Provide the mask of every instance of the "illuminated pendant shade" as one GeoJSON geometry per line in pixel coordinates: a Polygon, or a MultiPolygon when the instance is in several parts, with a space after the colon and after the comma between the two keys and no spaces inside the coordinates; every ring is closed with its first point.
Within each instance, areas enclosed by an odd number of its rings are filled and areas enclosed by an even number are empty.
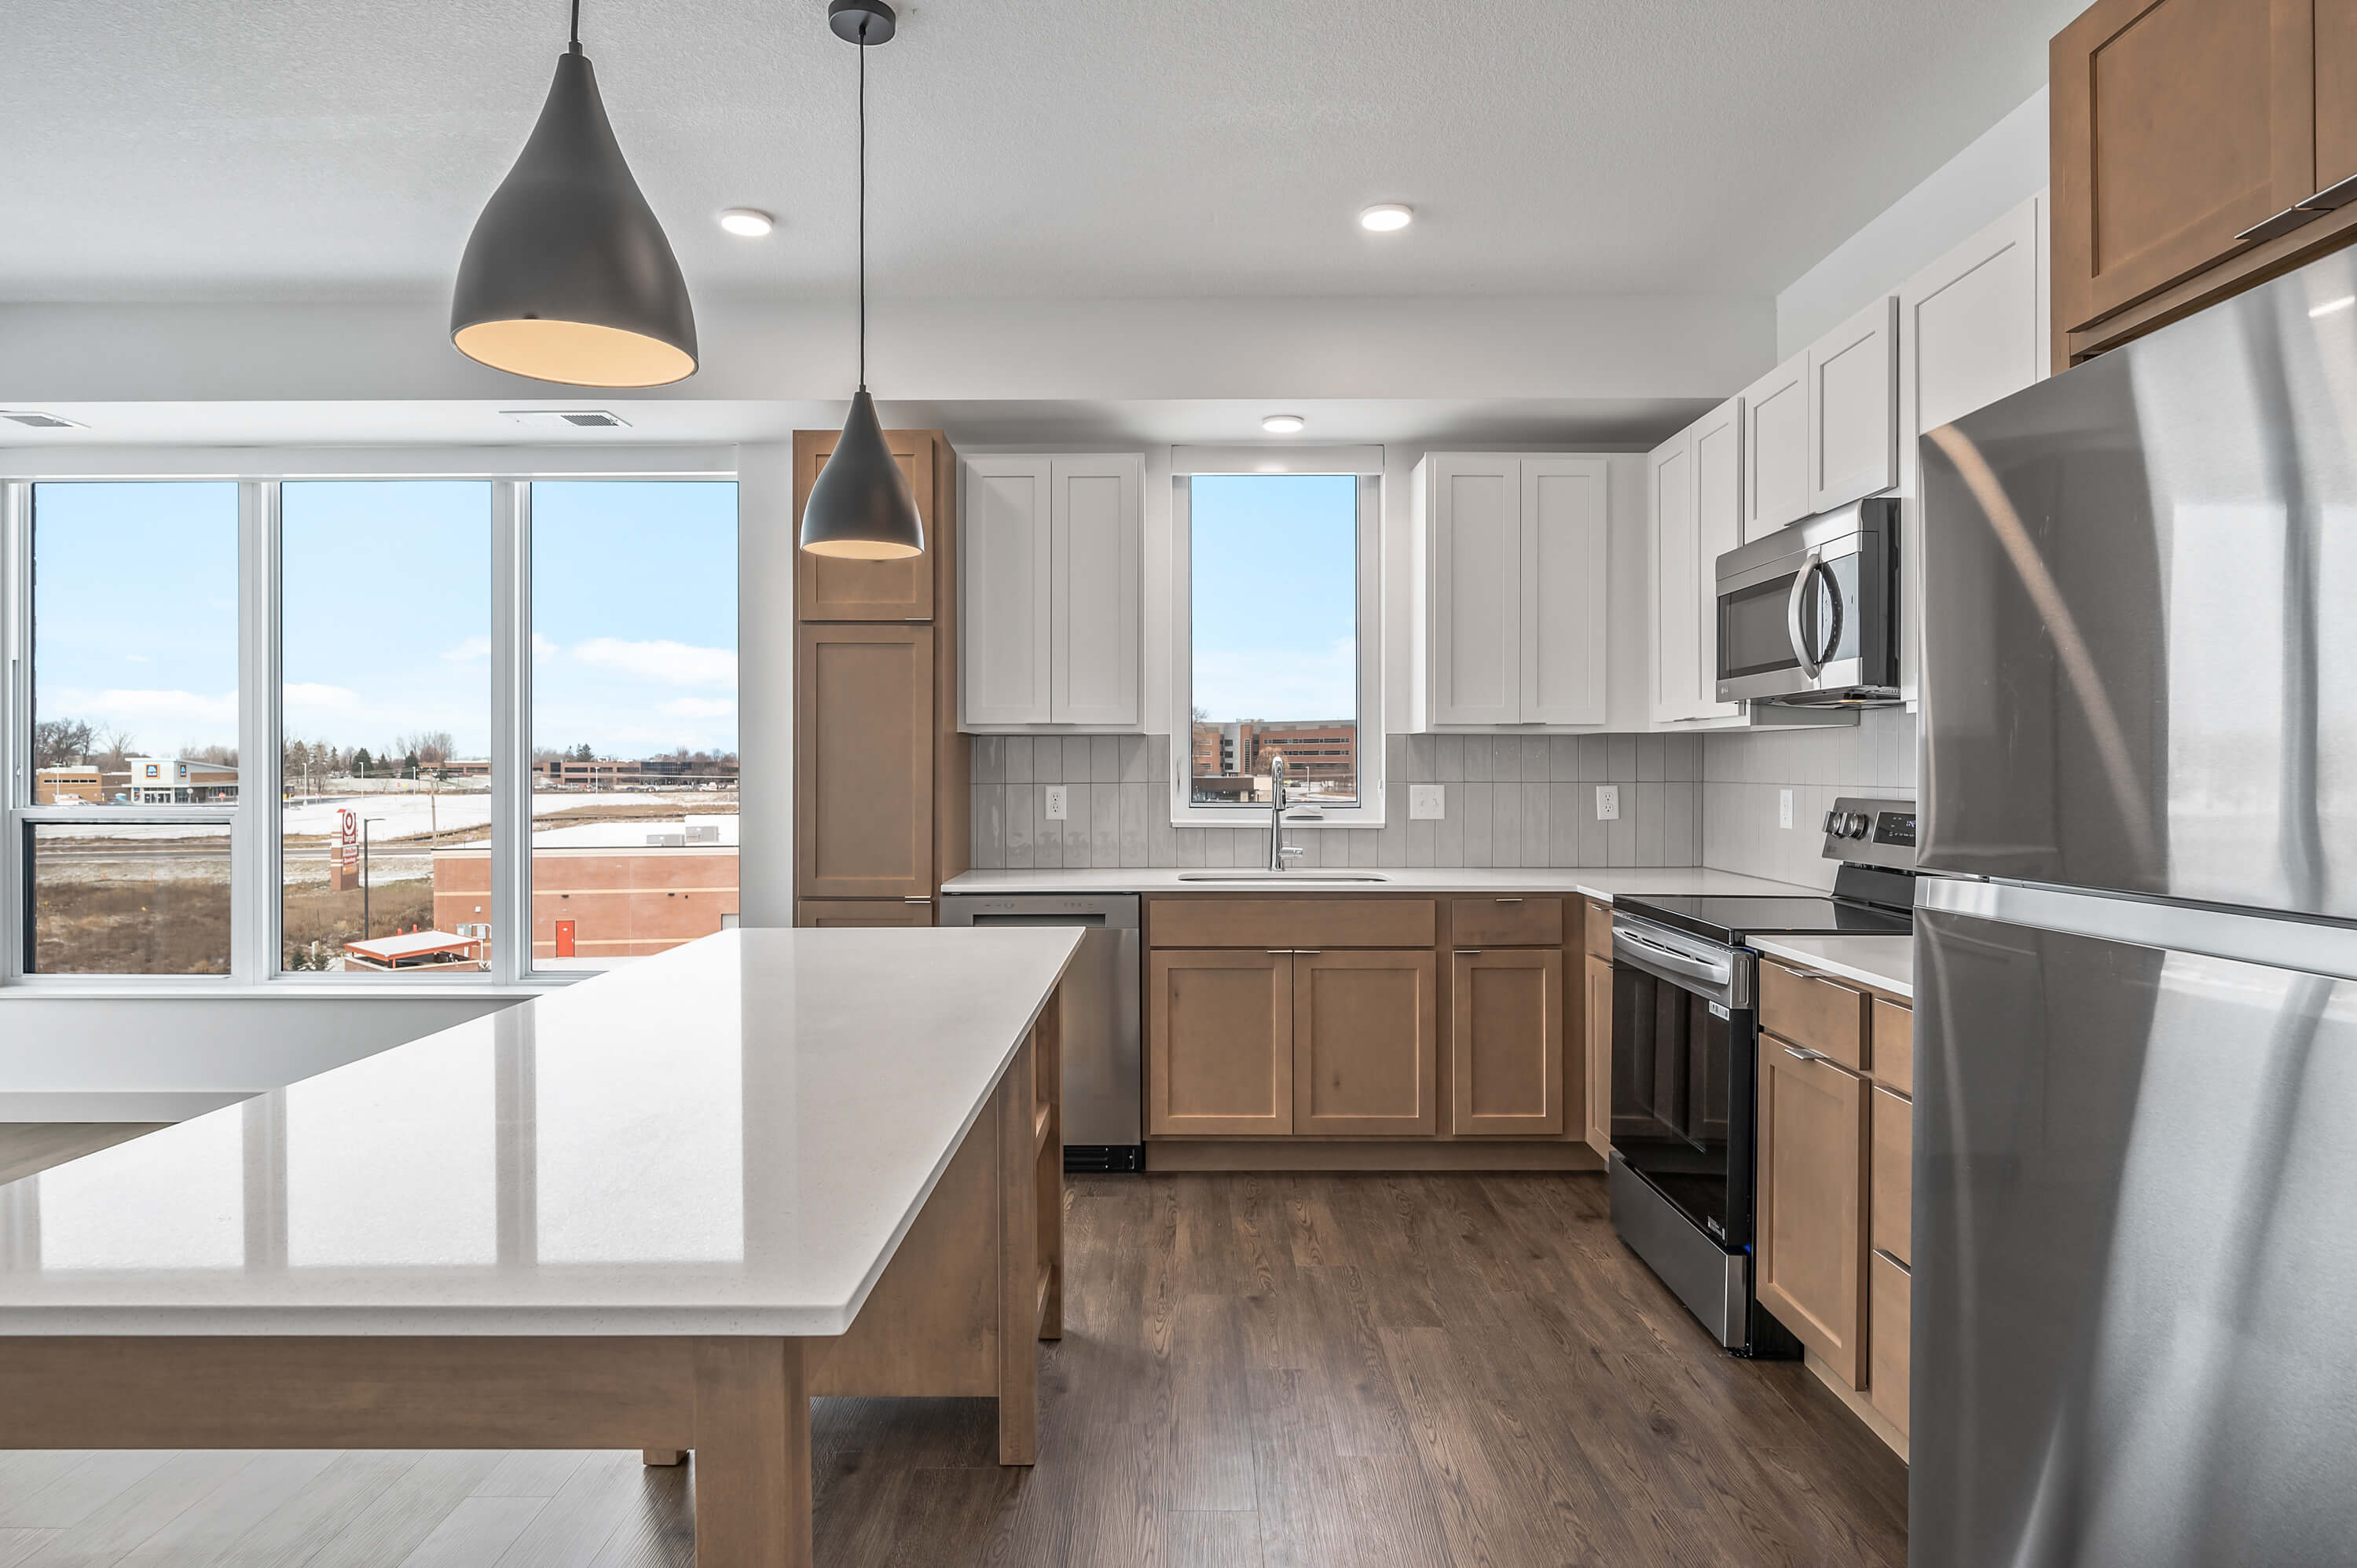
{"type": "Polygon", "coordinates": [[[680,381],[697,369],[697,342],[691,301],[673,252],[631,174],[604,110],[590,62],[578,43],[576,4],[575,38],[560,59],[546,103],[522,155],[480,214],[458,269],[451,318],[452,342],[463,354],[494,368],[543,381],[600,387],[651,386],[680,381]]]}
{"type": "Polygon", "coordinates": [[[886,0],[832,0],[829,26],[839,36],[860,46],[859,131],[859,383],[839,441],[820,471],[805,506],[799,537],[801,548],[814,554],[865,560],[905,559],[923,553],[923,531],[908,478],[887,445],[865,378],[866,295],[865,285],[866,145],[865,49],[890,39],[896,28],[895,14],[886,0]]]}

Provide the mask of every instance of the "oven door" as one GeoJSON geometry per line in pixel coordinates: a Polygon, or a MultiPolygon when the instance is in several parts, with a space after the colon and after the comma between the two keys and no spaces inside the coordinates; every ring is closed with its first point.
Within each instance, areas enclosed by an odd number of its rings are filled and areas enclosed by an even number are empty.
{"type": "Polygon", "coordinates": [[[1729,1251],[1749,1247],[1751,1219],[1746,1078],[1754,1039],[1749,954],[1624,916],[1615,916],[1611,1040],[1611,1144],[1616,1152],[1698,1230],[1729,1251]]]}

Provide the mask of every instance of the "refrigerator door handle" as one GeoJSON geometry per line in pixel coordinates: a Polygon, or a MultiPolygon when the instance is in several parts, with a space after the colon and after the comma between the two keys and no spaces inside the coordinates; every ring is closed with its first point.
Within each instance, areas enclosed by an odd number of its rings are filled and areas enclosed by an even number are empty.
{"type": "Polygon", "coordinates": [[[1803,672],[1813,681],[1818,677],[1823,667],[1813,645],[1814,640],[1803,631],[1803,604],[1822,567],[1821,552],[1813,546],[1807,553],[1794,577],[1787,604],[1787,626],[1789,640],[1803,672]]]}

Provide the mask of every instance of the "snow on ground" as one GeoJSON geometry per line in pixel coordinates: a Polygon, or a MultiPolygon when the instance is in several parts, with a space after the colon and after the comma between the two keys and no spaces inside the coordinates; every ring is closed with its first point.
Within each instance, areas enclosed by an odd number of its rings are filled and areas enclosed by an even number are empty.
{"type": "MultiPolygon", "coordinates": [[[[431,843],[431,835],[484,828],[490,821],[490,796],[487,790],[468,790],[432,796],[425,794],[321,797],[286,801],[282,813],[282,831],[286,836],[328,838],[340,833],[339,812],[345,809],[371,821],[368,832],[371,845],[414,839],[431,843]]],[[[733,803],[733,797],[717,792],[687,790],[673,792],[570,792],[535,796],[535,809],[544,815],[591,808],[630,807],[651,815],[694,814],[702,819],[715,806],[733,803]]],[[[110,840],[200,838],[221,833],[221,824],[175,822],[106,825],[102,835],[110,840]]],[[[733,843],[734,826],[723,827],[724,842],[733,843]]],[[[716,820],[734,823],[734,812],[716,820]]],[[[125,805],[126,815],[138,809],[125,805]]]]}

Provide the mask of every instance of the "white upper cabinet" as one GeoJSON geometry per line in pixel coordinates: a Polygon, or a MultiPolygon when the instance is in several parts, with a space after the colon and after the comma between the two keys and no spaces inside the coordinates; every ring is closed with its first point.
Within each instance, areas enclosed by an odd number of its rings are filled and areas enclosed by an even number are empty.
{"type": "Polygon", "coordinates": [[[1413,480],[1415,541],[1411,727],[1543,725],[1559,726],[1601,725],[1606,718],[1607,464],[1602,458],[1550,455],[1431,454],[1417,465],[1413,480]]]}
{"type": "Polygon", "coordinates": [[[1653,618],[1651,714],[1655,725],[1685,726],[1740,717],[1741,704],[1716,701],[1717,626],[1716,570],[1717,557],[1741,542],[1743,405],[1733,398],[1654,451],[1649,457],[1653,618]]]}
{"type": "Polygon", "coordinates": [[[1139,553],[1143,458],[1135,454],[1063,456],[975,456],[965,460],[963,504],[961,728],[995,729],[1052,725],[1132,729],[1139,725],[1139,553]]]}
{"type": "Polygon", "coordinates": [[[1808,350],[1809,383],[1811,512],[1822,512],[1894,488],[1898,482],[1897,428],[1897,299],[1887,295],[1822,338],[1808,350]]]}
{"type": "Polygon", "coordinates": [[[1901,694],[1910,704],[1917,699],[1921,608],[1925,602],[1919,541],[1922,520],[1916,478],[1921,435],[2029,385],[2050,372],[2047,193],[2040,191],[1915,275],[1900,290],[1900,397],[1901,525],[1901,694]]]}
{"type": "Polygon", "coordinates": [[[1807,516],[1811,511],[1811,430],[1809,355],[1795,355],[1739,394],[1743,413],[1741,445],[1743,449],[1741,532],[1748,542],[1807,516]]]}

